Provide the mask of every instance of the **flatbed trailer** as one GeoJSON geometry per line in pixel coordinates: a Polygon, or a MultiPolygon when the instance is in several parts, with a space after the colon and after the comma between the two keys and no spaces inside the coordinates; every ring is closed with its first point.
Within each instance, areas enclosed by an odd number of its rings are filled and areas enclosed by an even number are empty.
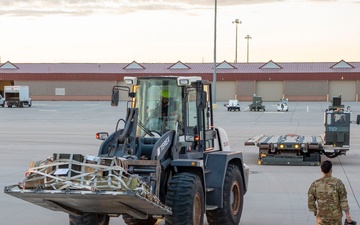
{"type": "Polygon", "coordinates": [[[325,155],[329,157],[335,157],[339,155],[345,155],[349,148],[349,146],[337,147],[325,145],[324,136],[307,136],[291,134],[277,136],[275,135],[261,135],[248,139],[245,143],[246,146],[255,145],[259,147],[259,151],[258,164],[265,165],[269,165],[273,164],[278,165],[319,165],[321,161],[321,155],[325,155]]]}
{"type": "Polygon", "coordinates": [[[324,113],[324,122],[325,130],[324,134],[318,136],[314,135],[307,136],[295,134],[277,135],[259,135],[248,139],[245,143],[246,146],[259,146],[259,151],[258,164],[267,165],[265,164],[286,165],[319,165],[321,161],[321,156],[324,155],[330,158],[334,158],[340,155],[346,155],[346,153],[350,148],[350,119],[351,113],[342,109],[335,110],[326,110],[324,113]]]}

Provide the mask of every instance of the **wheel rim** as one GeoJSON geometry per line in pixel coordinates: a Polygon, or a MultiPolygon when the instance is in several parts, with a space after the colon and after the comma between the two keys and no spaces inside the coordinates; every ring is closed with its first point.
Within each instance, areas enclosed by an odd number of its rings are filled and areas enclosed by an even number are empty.
{"type": "Polygon", "coordinates": [[[233,215],[235,215],[239,212],[240,206],[240,197],[241,193],[239,184],[238,182],[234,182],[231,189],[230,197],[230,201],[231,211],[233,215]]]}
{"type": "Polygon", "coordinates": [[[201,216],[202,208],[201,210],[202,205],[201,198],[199,194],[200,193],[196,193],[195,197],[194,197],[193,214],[193,224],[196,225],[200,224],[201,218],[202,214],[201,216]]]}

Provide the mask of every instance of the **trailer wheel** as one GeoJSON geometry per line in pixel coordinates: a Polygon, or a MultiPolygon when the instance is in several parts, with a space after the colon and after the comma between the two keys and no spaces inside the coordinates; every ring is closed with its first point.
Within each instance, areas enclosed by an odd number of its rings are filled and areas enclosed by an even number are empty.
{"type": "Polygon", "coordinates": [[[176,174],[170,182],[167,194],[166,201],[166,205],[172,208],[172,215],[165,216],[165,225],[202,225],[204,217],[204,192],[202,183],[200,179],[197,175],[190,173],[184,172],[176,174]]]}
{"type": "Polygon", "coordinates": [[[138,219],[134,218],[131,216],[127,214],[123,214],[122,216],[124,221],[127,225],[154,225],[157,221],[158,220],[152,217],[150,217],[147,219],[138,219]]]}
{"type": "Polygon", "coordinates": [[[241,216],[243,207],[243,200],[244,192],[242,176],[237,166],[229,164],[226,173],[223,192],[223,208],[220,208],[213,210],[206,211],[207,220],[210,225],[226,224],[231,225],[238,225],[240,221],[241,216]]]}
{"type": "Polygon", "coordinates": [[[109,216],[105,214],[88,213],[84,213],[84,214],[80,216],[69,214],[69,224],[72,225],[108,225],[109,223],[109,216]]]}

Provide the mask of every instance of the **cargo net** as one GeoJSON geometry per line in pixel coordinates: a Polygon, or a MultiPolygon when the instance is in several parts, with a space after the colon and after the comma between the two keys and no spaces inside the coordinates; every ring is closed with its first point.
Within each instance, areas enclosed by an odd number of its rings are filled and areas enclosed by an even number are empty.
{"type": "Polygon", "coordinates": [[[60,154],[56,153],[50,158],[32,163],[31,168],[29,169],[23,182],[18,184],[18,189],[32,189],[36,191],[49,190],[62,190],[71,191],[75,190],[84,191],[132,191],[137,193],[141,196],[159,204],[161,204],[157,197],[153,195],[148,185],[137,175],[130,174],[127,172],[127,160],[119,157],[107,158],[101,158],[93,156],[85,156],[78,154],[60,154]]]}

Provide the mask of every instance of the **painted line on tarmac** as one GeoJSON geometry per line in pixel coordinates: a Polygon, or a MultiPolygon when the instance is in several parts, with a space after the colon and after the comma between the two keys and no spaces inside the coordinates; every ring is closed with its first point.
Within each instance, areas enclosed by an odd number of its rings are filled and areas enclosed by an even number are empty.
{"type": "Polygon", "coordinates": [[[263,112],[266,113],[274,113],[275,114],[284,113],[286,112],[263,112]]]}

